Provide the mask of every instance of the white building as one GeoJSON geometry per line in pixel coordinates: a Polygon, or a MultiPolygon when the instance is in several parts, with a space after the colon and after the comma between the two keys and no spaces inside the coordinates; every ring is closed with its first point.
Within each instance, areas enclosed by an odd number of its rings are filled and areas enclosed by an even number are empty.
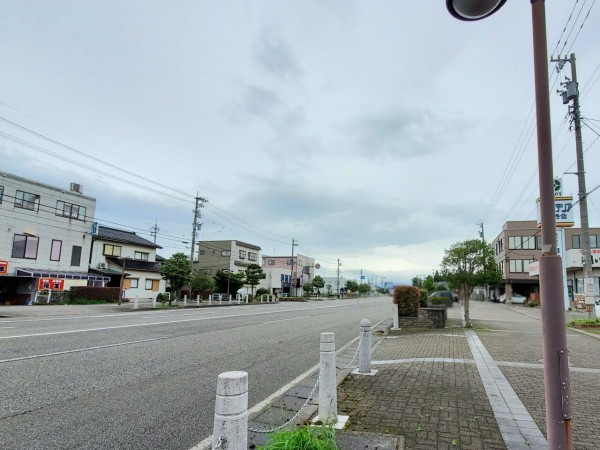
{"type": "Polygon", "coordinates": [[[98,226],[93,236],[92,253],[90,261],[90,271],[110,277],[109,287],[122,287],[125,299],[154,299],[160,292],[165,292],[166,282],[160,275],[160,264],[156,260],[156,249],[162,247],[132,232],[104,226],[98,226]]]}
{"type": "Polygon", "coordinates": [[[314,279],[315,273],[315,259],[302,255],[294,255],[294,257],[288,256],[263,256],[262,269],[266,276],[260,283],[258,287],[268,289],[271,294],[290,294],[290,283],[292,286],[291,295],[303,295],[303,291],[302,286],[307,283],[311,283],[314,279]]]}
{"type": "Polygon", "coordinates": [[[96,199],[82,195],[82,186],[71,182],[70,189],[62,189],[0,171],[0,226],[2,230],[0,234],[0,303],[5,304],[25,304],[34,300],[36,291],[48,287],[54,290],[67,290],[73,286],[103,286],[108,278],[100,274],[89,274],[87,270],[91,247],[93,218],[95,213],[96,199]]]}

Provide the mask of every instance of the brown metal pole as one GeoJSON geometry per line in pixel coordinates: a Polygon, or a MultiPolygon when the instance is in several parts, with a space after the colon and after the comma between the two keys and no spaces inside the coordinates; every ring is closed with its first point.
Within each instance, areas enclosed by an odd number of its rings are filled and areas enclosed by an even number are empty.
{"type": "Polygon", "coordinates": [[[556,248],[557,240],[555,215],[550,111],[545,11],[545,0],[531,0],[532,13],[537,128],[541,227],[542,239],[542,255],[539,262],[540,272],[540,289],[542,316],[544,377],[548,449],[572,449],[571,434],[571,400],[563,293],[562,264],[556,248]]]}

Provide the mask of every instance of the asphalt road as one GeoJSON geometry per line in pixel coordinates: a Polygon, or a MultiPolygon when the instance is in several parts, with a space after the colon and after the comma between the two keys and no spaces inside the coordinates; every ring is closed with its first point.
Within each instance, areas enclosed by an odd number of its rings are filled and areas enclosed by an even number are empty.
{"type": "Polygon", "coordinates": [[[299,303],[266,304],[165,311],[154,310],[123,313],[61,317],[23,317],[0,320],[0,447],[8,449],[188,449],[212,434],[216,381],[219,373],[231,370],[243,370],[249,372],[249,407],[257,404],[319,362],[320,332],[335,332],[337,349],[358,336],[360,318],[369,318],[374,324],[391,316],[391,297],[299,303]]]}

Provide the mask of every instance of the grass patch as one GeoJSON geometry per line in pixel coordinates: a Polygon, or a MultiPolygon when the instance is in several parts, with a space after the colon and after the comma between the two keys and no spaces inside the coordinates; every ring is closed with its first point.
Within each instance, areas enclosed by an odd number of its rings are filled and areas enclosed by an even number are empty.
{"type": "Polygon", "coordinates": [[[600,319],[596,318],[592,318],[594,319],[575,319],[571,321],[566,324],[568,327],[573,327],[577,324],[584,325],[600,325],[600,319]]]}
{"type": "Polygon", "coordinates": [[[258,448],[264,450],[339,450],[335,438],[335,430],[331,427],[315,427],[306,426],[295,429],[294,431],[284,430],[275,433],[270,436],[271,440],[267,445],[258,448]]]}
{"type": "Polygon", "coordinates": [[[64,299],[61,302],[61,304],[72,305],[91,305],[102,304],[115,303],[113,302],[107,301],[105,300],[91,299],[80,297],[76,297],[78,298],[64,299]]]}

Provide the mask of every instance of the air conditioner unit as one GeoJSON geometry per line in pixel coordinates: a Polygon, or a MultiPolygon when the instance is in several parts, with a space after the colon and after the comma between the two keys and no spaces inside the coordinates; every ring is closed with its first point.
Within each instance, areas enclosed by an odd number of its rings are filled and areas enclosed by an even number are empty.
{"type": "Polygon", "coordinates": [[[70,191],[82,194],[82,185],[75,183],[70,183],[70,191]]]}
{"type": "Polygon", "coordinates": [[[107,268],[107,263],[101,262],[102,263],[98,263],[98,268],[101,269],[106,270],[107,268]]]}

